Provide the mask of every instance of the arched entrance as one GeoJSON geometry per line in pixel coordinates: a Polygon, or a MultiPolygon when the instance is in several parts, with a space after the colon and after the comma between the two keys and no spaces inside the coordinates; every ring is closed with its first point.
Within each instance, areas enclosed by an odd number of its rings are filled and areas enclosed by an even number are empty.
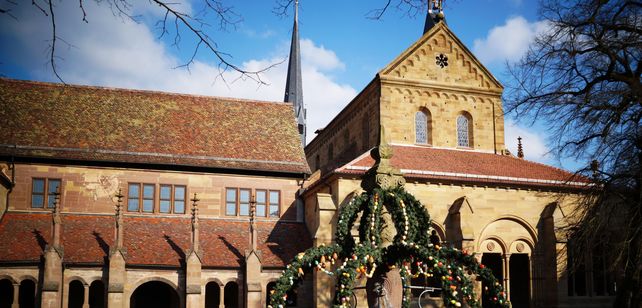
{"type": "Polygon", "coordinates": [[[19,306],[22,308],[34,308],[36,305],[35,301],[36,285],[34,281],[28,279],[24,279],[20,284],[19,291],[19,306]]]}
{"type": "Polygon", "coordinates": [[[238,300],[239,292],[238,284],[235,282],[229,282],[225,285],[224,290],[224,302],[225,308],[238,308],[239,306],[238,300]]]}
{"type": "Polygon", "coordinates": [[[139,286],[133,293],[130,298],[130,308],[145,308],[149,307],[162,308],[179,308],[179,298],[177,292],[172,287],[165,283],[160,281],[150,281],[139,286]]]}
{"type": "Polygon", "coordinates": [[[529,307],[530,303],[530,274],[529,269],[530,267],[528,254],[514,253],[510,256],[509,266],[510,268],[510,300],[512,303],[513,307],[529,307]]]}
{"type": "Polygon", "coordinates": [[[205,308],[219,308],[220,306],[220,287],[217,281],[212,281],[208,283],[207,283],[206,287],[205,298],[205,308]]]}
{"type": "Polygon", "coordinates": [[[82,308],[84,303],[84,298],[85,300],[84,293],[85,289],[83,283],[78,280],[73,280],[69,285],[69,289],[68,308],[82,308]]]}
{"type": "Polygon", "coordinates": [[[13,283],[8,279],[4,279],[0,280],[0,308],[9,307],[11,307],[12,304],[14,299],[14,290],[13,283]]]}
{"type": "Polygon", "coordinates": [[[105,308],[105,290],[104,283],[100,280],[96,280],[91,283],[89,290],[89,308],[105,308]]]}

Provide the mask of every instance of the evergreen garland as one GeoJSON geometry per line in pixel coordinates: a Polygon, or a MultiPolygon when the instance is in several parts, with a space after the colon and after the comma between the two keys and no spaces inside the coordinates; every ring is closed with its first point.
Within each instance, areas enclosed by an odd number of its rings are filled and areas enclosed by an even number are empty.
{"type": "Polygon", "coordinates": [[[337,225],[336,244],[311,248],[297,255],[283,272],[270,296],[270,307],[277,308],[284,307],[288,291],[300,282],[304,275],[314,269],[335,277],[336,283],[333,307],[348,307],[356,280],[367,278],[371,278],[378,267],[385,266],[399,269],[404,287],[403,307],[408,308],[411,304],[410,279],[422,275],[440,277],[442,289],[441,295],[446,307],[460,307],[465,304],[471,307],[482,307],[474,291],[474,281],[478,279],[485,283],[487,287],[482,291],[489,296],[491,307],[509,307],[500,283],[495,279],[490,270],[479,264],[473,255],[455,248],[435,246],[430,243],[429,236],[431,222],[429,214],[425,207],[402,187],[386,190],[377,188],[353,197],[349,203],[342,207],[337,225]],[[381,248],[382,214],[384,207],[391,216],[397,232],[392,244],[386,248],[381,248]],[[362,213],[359,230],[359,243],[356,244],[351,232],[359,213],[362,213]]]}

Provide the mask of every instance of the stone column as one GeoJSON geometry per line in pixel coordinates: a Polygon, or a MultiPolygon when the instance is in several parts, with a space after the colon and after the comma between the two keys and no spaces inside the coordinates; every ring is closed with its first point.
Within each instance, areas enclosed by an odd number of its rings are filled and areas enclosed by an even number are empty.
{"type": "Polygon", "coordinates": [[[503,256],[503,260],[504,280],[504,288],[507,294],[507,299],[510,300],[510,295],[511,297],[510,290],[510,258],[511,254],[506,254],[503,256]]]}
{"type": "Polygon", "coordinates": [[[19,292],[20,284],[18,283],[14,284],[13,285],[13,302],[11,306],[11,308],[19,308],[19,292]]]}
{"type": "Polygon", "coordinates": [[[225,308],[224,302],[225,298],[225,294],[224,289],[225,289],[225,285],[220,285],[220,297],[219,308],[225,308]]]}
{"type": "Polygon", "coordinates": [[[256,203],[254,195],[249,202],[251,206],[250,211],[250,215],[249,236],[250,250],[246,252],[245,267],[245,284],[243,287],[245,295],[245,307],[261,307],[266,306],[262,303],[263,299],[260,275],[262,270],[262,263],[260,257],[260,252],[258,249],[258,232],[255,220],[255,207],[256,203]]]}
{"type": "Polygon", "coordinates": [[[186,308],[195,308],[203,306],[202,287],[201,277],[202,269],[202,261],[200,249],[199,238],[198,200],[196,192],[192,200],[192,207],[191,211],[192,215],[191,224],[191,244],[186,263],[186,308]]]}
{"type": "Polygon", "coordinates": [[[122,211],[122,200],[123,196],[120,189],[119,190],[117,196],[115,231],[115,247],[110,251],[109,262],[109,279],[107,288],[108,292],[108,308],[123,308],[125,303],[124,292],[126,280],[126,251],[124,247],[124,219],[122,211]]]}
{"type": "Polygon", "coordinates": [[[84,297],[83,304],[82,308],[89,308],[89,285],[87,284],[83,284],[84,288],[84,297]]]}
{"type": "Polygon", "coordinates": [[[61,235],[62,221],[60,212],[59,191],[55,191],[54,209],[52,215],[52,244],[46,247],[44,255],[44,277],[42,286],[41,303],[41,308],[59,308],[61,305],[61,299],[62,275],[63,269],[62,265],[63,253],[63,249],[61,241],[61,235]]]}

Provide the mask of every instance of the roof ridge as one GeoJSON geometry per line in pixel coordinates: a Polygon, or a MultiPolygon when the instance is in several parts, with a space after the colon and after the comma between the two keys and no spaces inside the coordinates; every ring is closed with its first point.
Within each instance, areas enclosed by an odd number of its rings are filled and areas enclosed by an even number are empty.
{"type": "Polygon", "coordinates": [[[276,101],[261,100],[241,98],[231,97],[196,94],[187,93],[171,92],[159,90],[154,90],[138,89],[92,85],[70,84],[22,79],[16,79],[4,77],[0,77],[0,81],[22,84],[28,84],[53,87],[68,87],[84,89],[104,90],[107,91],[136,93],[147,94],[160,94],[170,96],[178,96],[198,98],[216,99],[230,101],[243,102],[264,103],[288,106],[289,104],[284,102],[276,101]]]}

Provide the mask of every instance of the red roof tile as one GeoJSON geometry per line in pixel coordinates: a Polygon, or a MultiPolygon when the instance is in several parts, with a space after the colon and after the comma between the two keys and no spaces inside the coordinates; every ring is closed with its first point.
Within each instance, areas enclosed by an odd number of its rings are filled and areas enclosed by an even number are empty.
{"type": "Polygon", "coordinates": [[[0,78],[0,117],[5,121],[0,132],[0,155],[110,162],[145,163],[299,173],[309,173],[296,126],[293,109],[290,104],[145,91],[56,84],[15,80],[0,78]]]}
{"type": "MultiPolygon", "coordinates": [[[[393,166],[401,170],[406,178],[418,178],[488,183],[515,184],[541,186],[576,186],[588,183],[587,179],[564,170],[511,156],[473,151],[402,145],[393,145],[393,156],[391,162],[393,166]]],[[[357,174],[362,174],[373,165],[374,161],[368,153],[363,154],[351,162],[335,170],[336,173],[357,174]]]]}
{"type": "MultiPolygon", "coordinates": [[[[127,253],[126,260],[131,265],[180,266],[190,246],[190,219],[182,217],[169,218],[149,217],[126,217],[124,241],[127,253]]],[[[62,244],[64,249],[64,262],[73,263],[103,263],[114,240],[114,216],[109,216],[63,214],[62,244]]],[[[10,212],[5,214],[0,223],[0,262],[38,262],[46,246],[51,240],[51,214],[10,212]]],[[[203,267],[237,267],[242,266],[246,250],[249,246],[248,229],[248,222],[224,220],[216,220],[202,219],[200,226],[200,244],[202,248],[203,267]]],[[[311,246],[311,240],[303,223],[265,222],[257,222],[262,263],[264,267],[283,267],[299,252],[303,251],[311,246]]]]}

